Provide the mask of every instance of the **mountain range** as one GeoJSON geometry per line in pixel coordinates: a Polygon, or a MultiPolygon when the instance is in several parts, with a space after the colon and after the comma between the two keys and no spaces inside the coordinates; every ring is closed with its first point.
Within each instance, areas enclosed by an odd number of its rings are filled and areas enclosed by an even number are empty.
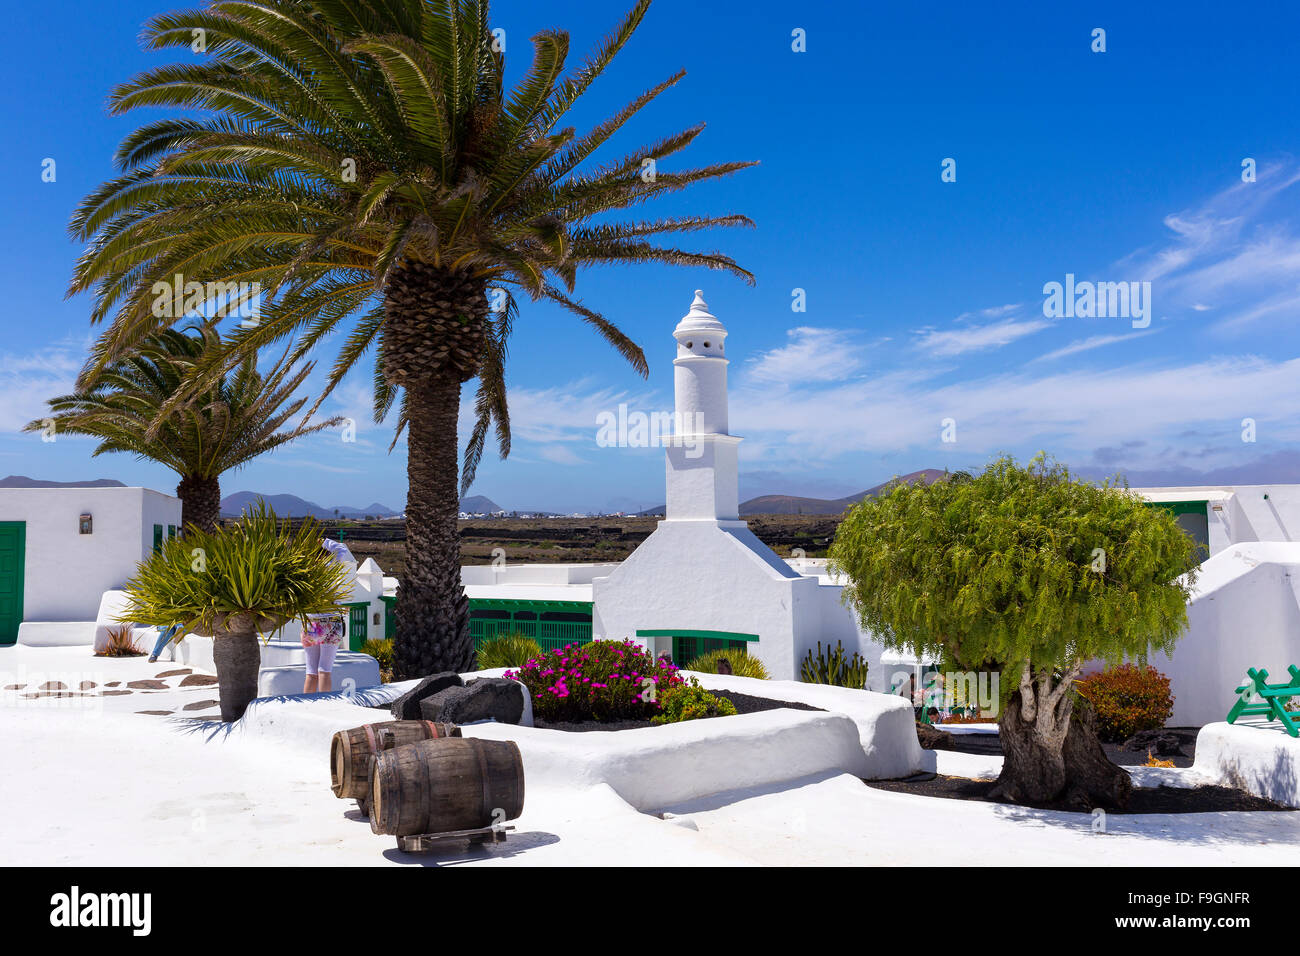
{"type": "Polygon", "coordinates": [[[379,518],[395,517],[401,513],[378,502],[362,508],[348,506],[324,507],[312,501],[290,494],[269,495],[248,491],[239,491],[221,500],[221,516],[226,517],[237,517],[261,498],[280,517],[311,517],[319,519],[330,519],[339,518],[358,519],[367,516],[379,518]]]}
{"type": "MultiPolygon", "coordinates": [[[[239,491],[221,500],[221,516],[236,517],[261,498],[280,516],[359,519],[368,516],[376,518],[398,517],[402,512],[376,502],[361,508],[350,506],[326,507],[292,494],[267,495],[250,491],[239,491]]],[[[835,515],[864,498],[876,495],[891,483],[884,482],[851,496],[829,499],[784,495],[764,495],[747,500],[738,507],[741,517],[762,514],[778,514],[835,515]]],[[[112,479],[61,482],[11,475],[0,480],[0,488],[29,488],[126,487],[122,482],[112,479]]],[[[490,514],[506,510],[485,495],[473,495],[461,499],[460,511],[470,514],[490,514]]],[[[946,472],[938,469],[923,469],[891,480],[929,484],[942,478],[946,472]]],[[[663,515],[665,505],[637,513],[644,516],[663,515]]],[[[545,510],[525,511],[514,509],[520,514],[553,514],[545,510]]]]}
{"type": "MultiPolygon", "coordinates": [[[[837,515],[864,498],[875,496],[893,482],[930,484],[944,477],[945,471],[937,469],[924,469],[892,479],[850,496],[834,499],[828,499],[783,495],[764,495],[747,500],[739,505],[739,516],[744,517],[762,514],[776,514],[837,515]]],[[[664,515],[666,505],[639,513],[643,515],[664,515]]]]}
{"type": "Polygon", "coordinates": [[[113,479],[100,479],[63,482],[28,478],[30,477],[10,475],[0,480],[0,488],[85,488],[108,487],[127,487],[123,482],[113,479]]]}

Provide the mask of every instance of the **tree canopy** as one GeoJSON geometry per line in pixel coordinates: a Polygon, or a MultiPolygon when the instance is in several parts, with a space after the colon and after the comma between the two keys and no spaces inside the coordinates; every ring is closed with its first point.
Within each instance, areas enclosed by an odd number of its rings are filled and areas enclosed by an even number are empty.
{"type": "Polygon", "coordinates": [[[940,655],[957,666],[976,670],[993,664],[1014,669],[1028,663],[1033,671],[1063,667],[1096,658],[1111,662],[1171,649],[1186,626],[1186,605],[1195,573],[1195,545],[1166,511],[1147,506],[1120,481],[1092,484],[1072,478],[1067,468],[1041,453],[1024,467],[1004,456],[970,480],[900,485],[852,507],[841,524],[829,552],[830,569],[847,577],[844,598],[862,624],[892,647],[940,655]]]}

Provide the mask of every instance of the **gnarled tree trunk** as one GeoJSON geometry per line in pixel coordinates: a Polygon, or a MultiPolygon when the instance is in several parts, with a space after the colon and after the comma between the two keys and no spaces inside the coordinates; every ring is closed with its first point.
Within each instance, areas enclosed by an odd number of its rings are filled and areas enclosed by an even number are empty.
{"type": "Polygon", "coordinates": [[[1002,771],[990,796],[1031,805],[1064,809],[1123,808],[1131,790],[1131,777],[1107,758],[1096,735],[1093,714],[1086,702],[1077,701],[1071,686],[1078,672],[1077,667],[1059,675],[1050,670],[1036,671],[1027,667],[1017,691],[1013,693],[999,721],[999,733],[1004,759],[1002,771]]]}
{"type": "Polygon", "coordinates": [[[184,475],[178,485],[176,492],[182,503],[182,529],[192,524],[205,531],[215,531],[220,513],[220,483],[218,478],[211,478],[194,475],[184,475]]]}
{"type": "Polygon", "coordinates": [[[408,448],[408,484],[405,574],[399,585],[393,671],[396,680],[415,678],[443,671],[466,671],[474,666],[474,651],[469,629],[468,603],[461,580],[458,521],[459,509],[459,455],[457,428],[461,385],[478,371],[484,351],[488,309],[484,281],[461,272],[452,273],[422,263],[408,263],[392,275],[385,290],[386,315],[383,330],[383,366],[387,382],[405,388],[408,448]]]}

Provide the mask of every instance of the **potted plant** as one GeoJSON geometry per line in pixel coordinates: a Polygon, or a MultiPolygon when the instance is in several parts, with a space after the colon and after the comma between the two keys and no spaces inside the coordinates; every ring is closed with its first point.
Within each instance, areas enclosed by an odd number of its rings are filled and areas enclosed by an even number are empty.
{"type": "Polygon", "coordinates": [[[347,570],[323,547],[320,523],[306,518],[295,532],[261,501],[256,508],[230,527],[209,532],[189,525],[183,537],[170,540],[139,567],[124,589],[129,601],[122,618],[148,625],[165,626],[182,623],[181,633],[213,637],[222,720],[237,721],[256,694],[260,661],[259,634],[277,630],[290,620],[336,611],[348,593],[347,570]]]}

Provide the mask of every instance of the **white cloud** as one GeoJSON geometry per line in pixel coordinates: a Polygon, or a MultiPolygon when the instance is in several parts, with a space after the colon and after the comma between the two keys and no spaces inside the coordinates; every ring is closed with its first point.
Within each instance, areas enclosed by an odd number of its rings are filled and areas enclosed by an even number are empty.
{"type": "Polygon", "coordinates": [[[862,364],[854,342],[854,332],[847,330],[827,328],[797,327],[786,332],[790,344],[760,354],[747,362],[747,372],[756,380],[782,383],[797,382],[821,382],[838,380],[858,370],[862,364]]]}
{"type": "Polygon", "coordinates": [[[59,346],[21,355],[10,354],[0,355],[0,432],[9,433],[19,432],[29,422],[46,416],[49,411],[47,402],[50,398],[71,393],[82,361],[69,349],[59,346]]]}
{"type": "MultiPolygon", "coordinates": [[[[1243,417],[1254,417],[1272,441],[1297,440],[1300,432],[1292,411],[1300,402],[1300,359],[1272,362],[1254,358],[1220,359],[1156,368],[1144,363],[1099,370],[1079,369],[1045,375],[1022,371],[949,384],[907,372],[819,389],[779,390],[748,389],[733,398],[732,419],[737,433],[758,439],[772,463],[823,460],[854,453],[886,454],[925,449],[937,456],[954,450],[977,460],[999,451],[1036,446],[1064,455],[1135,440],[1155,449],[1162,442],[1178,444],[1177,435],[1197,426],[1221,434],[1236,434],[1243,417]],[[940,439],[942,419],[951,417],[957,421],[957,444],[944,446],[940,439]]],[[[1244,453],[1240,442],[1227,442],[1202,463],[1211,466],[1213,454],[1234,462],[1244,453]]]]}
{"type": "Polygon", "coordinates": [[[1049,361],[1121,342],[1127,342],[1162,331],[1158,329],[1149,329],[1143,331],[1127,332],[1118,334],[1093,336],[1086,339],[1074,341],[1063,347],[1040,356],[1036,361],[1049,361]]]}
{"type": "Polygon", "coordinates": [[[1052,323],[1044,319],[1023,320],[1019,319],[1009,319],[984,325],[943,330],[925,329],[918,332],[916,347],[938,357],[951,357],[969,352],[1001,347],[1050,327],[1052,323]]]}
{"type": "Polygon", "coordinates": [[[1118,261],[1116,268],[1137,272],[1137,278],[1152,281],[1158,316],[1181,309],[1199,312],[1208,311],[1210,301],[1226,315],[1215,331],[1233,333],[1263,318],[1283,314],[1290,320],[1300,313],[1295,307],[1300,260],[1300,237],[1290,221],[1269,221],[1284,193],[1300,180],[1300,164],[1275,162],[1260,167],[1257,183],[1236,183],[1196,207],[1167,216],[1163,221],[1175,238],[1162,246],[1139,249],[1118,261]]]}

